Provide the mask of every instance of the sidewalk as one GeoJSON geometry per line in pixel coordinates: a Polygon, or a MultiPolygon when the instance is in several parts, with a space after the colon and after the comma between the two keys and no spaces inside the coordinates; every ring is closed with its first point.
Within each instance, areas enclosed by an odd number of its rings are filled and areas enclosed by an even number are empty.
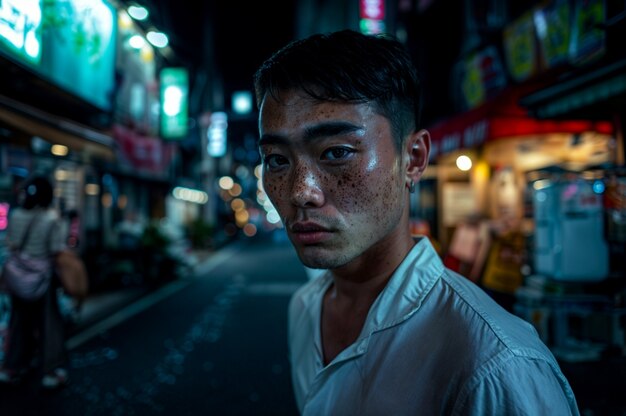
{"type": "MultiPolygon", "coordinates": [[[[241,242],[231,242],[216,249],[206,250],[196,250],[189,254],[193,259],[190,270],[186,275],[165,282],[157,286],[137,286],[93,294],[86,298],[77,314],[70,315],[71,319],[67,333],[68,349],[71,349],[90,337],[89,333],[94,333],[115,324],[107,321],[119,321],[157,302],[190,283],[192,279],[205,277],[210,275],[211,270],[219,264],[238,252],[242,248],[241,242]]],[[[62,295],[61,308],[65,302],[66,313],[71,313],[73,299],[62,295]]]]}
{"type": "Polygon", "coordinates": [[[71,322],[68,328],[68,336],[75,334],[99,321],[151,292],[152,291],[144,287],[130,287],[114,291],[89,295],[84,301],[82,307],[77,312],[71,312],[72,304],[72,299],[66,299],[64,296],[60,302],[63,310],[63,303],[67,301],[67,309],[63,312],[70,315],[71,322]]]}
{"type": "MultiPolygon", "coordinates": [[[[91,294],[84,300],[80,310],[72,312],[73,304],[73,300],[63,295],[60,301],[62,310],[65,309],[64,313],[69,314],[72,322],[69,326],[68,332],[68,336],[71,336],[107,317],[145,296],[156,291],[161,287],[173,281],[181,279],[185,279],[192,276],[183,276],[155,287],[150,287],[142,285],[138,286],[131,286],[109,291],[91,294]]],[[[221,250],[195,250],[190,254],[192,258],[192,268],[189,274],[194,275],[198,269],[202,269],[207,262],[221,250]]]]}
{"type": "MultiPolygon", "coordinates": [[[[59,305],[62,313],[68,320],[66,331],[66,346],[71,350],[86,341],[97,333],[115,325],[120,321],[157,302],[190,283],[192,279],[209,275],[211,270],[218,264],[237,252],[241,247],[240,243],[233,241],[214,249],[206,250],[196,250],[190,253],[192,258],[190,270],[183,276],[165,281],[158,285],[138,285],[126,287],[89,294],[78,311],[74,307],[74,300],[61,292],[59,298],[59,305]]],[[[0,292],[0,363],[3,359],[2,347],[10,316],[10,297],[6,294],[0,292]]]]}

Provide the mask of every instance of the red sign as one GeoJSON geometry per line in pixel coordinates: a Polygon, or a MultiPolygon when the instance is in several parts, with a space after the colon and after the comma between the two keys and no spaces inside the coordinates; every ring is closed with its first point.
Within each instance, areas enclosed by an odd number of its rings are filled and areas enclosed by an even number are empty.
{"type": "Polygon", "coordinates": [[[385,13],[385,7],[384,0],[360,0],[360,17],[363,19],[367,19],[380,20],[384,19],[385,13]]]}
{"type": "Polygon", "coordinates": [[[134,131],[120,125],[113,126],[113,135],[119,146],[120,152],[118,155],[121,164],[126,168],[130,168],[138,172],[154,174],[166,174],[174,153],[172,144],[166,144],[157,137],[146,136],[134,131]]]}
{"type": "Polygon", "coordinates": [[[486,142],[503,138],[516,137],[535,134],[562,133],[581,133],[587,131],[594,131],[605,134],[613,134],[613,124],[607,121],[569,120],[538,120],[528,115],[526,110],[519,106],[517,102],[522,91],[510,88],[494,99],[476,108],[441,121],[427,128],[431,136],[431,160],[440,155],[456,150],[474,148],[486,142]]]}

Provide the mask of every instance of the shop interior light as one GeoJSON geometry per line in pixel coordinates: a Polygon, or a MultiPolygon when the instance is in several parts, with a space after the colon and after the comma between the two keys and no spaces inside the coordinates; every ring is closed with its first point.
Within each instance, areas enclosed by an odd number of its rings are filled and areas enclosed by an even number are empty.
{"type": "Polygon", "coordinates": [[[276,210],[272,210],[266,214],[266,218],[269,223],[273,224],[277,224],[281,221],[280,218],[280,217],[276,210]]]}
{"type": "Polygon", "coordinates": [[[250,171],[249,168],[244,165],[240,165],[236,168],[235,172],[236,176],[241,179],[245,181],[250,175],[250,171]]]}
{"type": "Polygon", "coordinates": [[[97,184],[93,183],[89,183],[85,185],[85,194],[89,195],[90,196],[96,196],[98,195],[100,191],[100,186],[97,184]]]}
{"type": "Polygon", "coordinates": [[[51,146],[51,153],[56,156],[65,156],[67,155],[69,151],[68,147],[63,145],[57,144],[51,146]]]}
{"type": "Polygon", "coordinates": [[[126,208],[128,201],[128,199],[126,195],[121,194],[121,195],[118,196],[117,201],[118,208],[123,210],[124,209],[126,208]]]}
{"type": "Polygon", "coordinates": [[[134,23],[133,24],[133,19],[129,16],[128,12],[120,11],[118,14],[118,28],[124,31],[127,31],[132,30],[134,23]]]}
{"type": "Polygon", "coordinates": [[[242,199],[238,198],[237,198],[232,201],[231,202],[231,209],[236,212],[240,211],[245,209],[245,203],[242,199]]]}
{"type": "Polygon", "coordinates": [[[113,200],[111,193],[106,193],[102,195],[101,200],[103,207],[108,208],[112,206],[113,200]]]}
{"type": "Polygon", "coordinates": [[[243,227],[249,220],[250,215],[248,211],[244,209],[245,210],[240,210],[235,212],[235,217],[237,225],[243,227]]]}
{"type": "Polygon", "coordinates": [[[548,179],[541,179],[534,182],[533,183],[533,188],[536,190],[540,190],[545,188],[551,185],[551,181],[548,179]]]}
{"type": "Polygon", "coordinates": [[[603,181],[601,180],[595,180],[593,183],[592,187],[593,191],[597,194],[601,194],[604,193],[605,189],[605,185],[603,181]]]}
{"type": "Polygon", "coordinates": [[[149,42],[154,46],[158,48],[164,48],[168,45],[169,41],[169,40],[166,34],[162,32],[153,31],[149,31],[146,36],[148,41],[149,42]]]}
{"type": "Polygon", "coordinates": [[[60,182],[69,181],[76,181],[77,179],[77,173],[74,171],[61,167],[56,170],[55,169],[54,176],[55,180],[60,182]]]}
{"type": "Polygon", "coordinates": [[[246,236],[249,237],[253,237],[257,232],[257,228],[254,224],[250,223],[248,223],[243,227],[243,231],[246,236]]]}
{"type": "Polygon", "coordinates": [[[67,173],[67,171],[62,169],[58,169],[55,173],[54,175],[55,179],[56,180],[60,182],[66,181],[68,176],[67,173]]]}
{"type": "Polygon", "coordinates": [[[134,19],[139,21],[143,21],[147,19],[149,15],[149,14],[148,10],[144,7],[139,5],[131,5],[127,10],[128,14],[134,19]]]}
{"type": "Polygon", "coordinates": [[[230,190],[234,185],[234,180],[230,177],[228,176],[224,176],[219,179],[218,183],[220,188],[224,190],[230,190]]]}
{"type": "Polygon", "coordinates": [[[269,199],[267,199],[263,202],[263,206],[266,211],[269,212],[274,210],[275,212],[275,209],[273,205],[269,199]]]}
{"type": "Polygon", "coordinates": [[[235,197],[240,196],[243,190],[240,184],[234,183],[230,190],[228,192],[231,196],[235,197]]]}
{"type": "Polygon", "coordinates": [[[172,192],[172,194],[176,199],[193,203],[200,204],[206,204],[208,201],[208,195],[206,192],[194,189],[183,187],[175,187],[172,192]]]}
{"type": "Polygon", "coordinates": [[[257,190],[257,197],[256,199],[258,204],[263,206],[264,204],[268,199],[266,193],[260,190],[257,190]]]}
{"type": "Polygon", "coordinates": [[[462,171],[467,171],[471,169],[472,165],[472,160],[466,155],[460,155],[456,160],[456,166],[462,171]]]}
{"type": "Polygon", "coordinates": [[[262,177],[262,164],[258,164],[254,169],[254,174],[257,179],[261,179],[262,177]]]}
{"type": "Polygon", "coordinates": [[[139,35],[135,35],[131,37],[130,37],[128,41],[129,46],[134,49],[140,50],[141,49],[145,46],[146,42],[145,38],[143,36],[139,35]]]}

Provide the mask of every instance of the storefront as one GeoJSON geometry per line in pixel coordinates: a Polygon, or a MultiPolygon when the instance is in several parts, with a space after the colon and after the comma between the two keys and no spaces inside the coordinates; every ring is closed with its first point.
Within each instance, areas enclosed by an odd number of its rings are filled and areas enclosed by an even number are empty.
{"type": "Polygon", "coordinates": [[[626,99],[626,61],[621,43],[626,30],[622,5],[599,1],[545,2],[534,7],[504,27],[502,58],[489,46],[460,60],[457,82],[465,111],[428,127],[434,141],[431,177],[436,177],[437,235],[443,246],[444,261],[484,287],[502,304],[535,325],[540,335],[558,359],[564,362],[601,361],[608,354],[618,357],[626,356],[625,318],[626,270],[626,180],[624,134],[626,99]]]}
{"type": "Polygon", "coordinates": [[[0,88],[0,249],[9,218],[8,211],[15,203],[17,185],[25,178],[35,173],[44,174],[52,180],[55,188],[54,208],[62,215],[74,218],[73,239],[88,267],[94,288],[107,277],[101,266],[112,261],[101,258],[116,242],[115,229],[126,219],[135,218],[145,223],[166,218],[166,201],[172,190],[179,143],[165,140],[159,127],[161,96],[158,73],[160,56],[145,38],[144,32],[117,3],[98,0],[86,5],[81,2],[43,2],[32,7],[11,3],[6,11],[7,20],[0,24],[0,78],[11,82],[1,82],[0,88]],[[61,15],[66,17],[51,25],[47,17],[61,15]],[[18,42],[28,37],[31,43],[18,42]]]}
{"type": "Polygon", "coordinates": [[[175,144],[165,142],[159,138],[139,133],[116,123],[111,131],[117,150],[117,163],[103,166],[100,172],[102,186],[103,210],[103,240],[107,246],[115,245],[115,235],[114,230],[116,225],[128,217],[133,217],[145,225],[151,221],[166,217],[166,199],[172,188],[173,164],[177,156],[177,148],[175,144]]]}
{"type": "Polygon", "coordinates": [[[615,126],[615,141],[611,143],[614,156],[610,163],[605,165],[598,173],[603,179],[605,187],[604,198],[604,205],[606,220],[606,236],[609,244],[611,268],[615,274],[626,275],[626,212],[626,150],[624,144],[624,131],[626,120],[626,59],[619,59],[600,67],[582,69],[574,76],[565,81],[535,92],[524,97],[520,103],[538,118],[552,117],[557,118],[586,116],[594,119],[603,118],[612,119],[615,126]]]}
{"type": "MultiPolygon", "coordinates": [[[[85,242],[89,229],[99,227],[99,206],[91,201],[94,197],[94,177],[96,173],[96,167],[115,159],[115,148],[113,140],[107,133],[82,125],[72,120],[64,119],[0,95],[0,127],[3,138],[0,148],[0,167],[2,172],[0,182],[0,201],[7,211],[16,203],[17,188],[22,180],[35,173],[46,175],[53,183],[55,191],[53,205],[61,215],[77,215],[81,224],[76,237],[77,241],[85,242]]],[[[0,233],[0,240],[5,240],[0,233]]],[[[6,246],[0,242],[0,246],[6,246]]]]}
{"type": "Polygon", "coordinates": [[[612,122],[604,120],[541,120],[531,117],[526,110],[517,104],[525,89],[508,89],[493,99],[474,109],[438,123],[428,128],[432,138],[431,166],[437,181],[438,222],[436,226],[438,238],[446,248],[450,244],[452,234],[459,223],[472,219],[488,219],[519,222],[525,216],[524,195],[531,173],[554,166],[569,167],[575,170],[581,170],[615,160],[617,156],[613,150],[617,146],[612,122]]]}

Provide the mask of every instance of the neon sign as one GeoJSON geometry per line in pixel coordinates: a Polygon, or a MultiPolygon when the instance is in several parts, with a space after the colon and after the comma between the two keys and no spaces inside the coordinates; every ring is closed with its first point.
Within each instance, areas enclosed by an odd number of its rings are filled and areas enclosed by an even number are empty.
{"type": "Polygon", "coordinates": [[[384,32],[385,28],[384,20],[385,14],[385,5],[384,0],[360,0],[359,4],[360,14],[360,29],[362,33],[369,34],[375,34],[384,32]]]}
{"type": "Polygon", "coordinates": [[[0,203],[0,231],[6,230],[8,226],[8,216],[10,205],[7,203],[0,203]]]}

